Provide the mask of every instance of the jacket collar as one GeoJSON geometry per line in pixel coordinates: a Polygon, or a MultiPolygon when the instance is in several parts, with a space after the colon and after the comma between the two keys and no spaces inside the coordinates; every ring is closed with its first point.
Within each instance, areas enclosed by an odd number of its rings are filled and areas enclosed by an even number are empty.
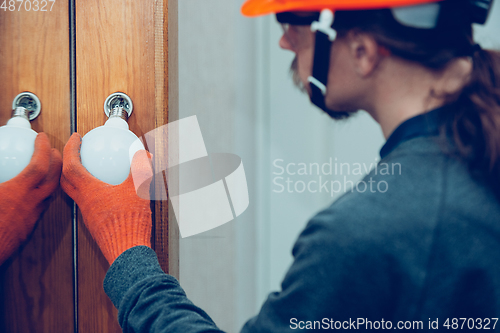
{"type": "Polygon", "coordinates": [[[436,136],[440,133],[440,128],[444,122],[444,118],[446,111],[450,109],[451,105],[446,105],[441,107],[420,115],[414,117],[407,120],[397,127],[395,131],[390,136],[380,151],[381,160],[388,155],[398,146],[402,143],[411,139],[418,137],[432,136],[436,136]]]}

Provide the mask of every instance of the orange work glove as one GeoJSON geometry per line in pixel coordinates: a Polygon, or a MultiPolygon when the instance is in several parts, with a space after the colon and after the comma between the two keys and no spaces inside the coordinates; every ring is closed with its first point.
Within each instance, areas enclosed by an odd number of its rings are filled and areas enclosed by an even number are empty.
{"type": "MultiPolygon", "coordinates": [[[[61,187],[77,204],[82,214],[85,224],[107,260],[111,264],[122,253],[129,248],[140,245],[151,246],[151,231],[152,225],[150,205],[150,200],[141,199],[137,194],[134,182],[138,186],[145,182],[150,182],[153,175],[149,155],[144,149],[134,155],[129,176],[124,182],[118,185],[111,185],[103,182],[91,175],[81,163],[80,153],[81,139],[79,133],[74,133],[70,138],[64,149],[63,156],[63,169],[61,179],[61,187]]],[[[150,187],[143,184],[141,189],[150,187]]]]}
{"type": "Polygon", "coordinates": [[[49,203],[49,198],[53,192],[57,189],[61,172],[62,162],[61,154],[55,149],[51,149],[49,140],[45,133],[39,133],[35,140],[34,153],[28,166],[15,177],[7,181],[0,184],[0,264],[4,262],[20,245],[28,236],[32,231],[36,223],[40,216],[47,207],[49,203]]]}

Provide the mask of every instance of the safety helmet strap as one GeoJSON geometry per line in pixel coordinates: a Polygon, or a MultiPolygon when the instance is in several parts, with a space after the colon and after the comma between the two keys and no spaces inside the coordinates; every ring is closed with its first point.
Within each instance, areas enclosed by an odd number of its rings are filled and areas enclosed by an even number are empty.
{"type": "Polygon", "coordinates": [[[312,31],[316,32],[315,37],[315,45],[312,76],[307,79],[310,85],[311,93],[310,99],[312,103],[329,114],[334,111],[332,111],[327,108],[325,99],[328,85],[328,76],[330,65],[331,46],[336,37],[336,32],[333,28],[334,20],[334,13],[329,9],[324,9],[321,13],[318,21],[313,22],[311,26],[312,31]]]}

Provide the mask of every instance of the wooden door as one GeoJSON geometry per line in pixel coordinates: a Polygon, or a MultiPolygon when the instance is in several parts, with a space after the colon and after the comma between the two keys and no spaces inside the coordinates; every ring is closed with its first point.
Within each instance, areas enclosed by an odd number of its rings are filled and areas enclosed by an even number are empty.
{"type": "MultiPolygon", "coordinates": [[[[171,19],[176,17],[176,10],[171,1],[170,9],[166,0],[162,1],[85,0],[76,3],[76,51],[77,131],[83,135],[94,128],[103,125],[107,118],[103,111],[103,104],[107,96],[115,92],[124,92],[133,100],[134,110],[128,121],[131,131],[140,136],[174,119],[173,112],[169,115],[169,108],[176,109],[174,99],[168,99],[176,93],[169,90],[169,75],[175,71],[175,58],[169,58],[169,38],[168,30],[175,41],[174,24],[167,28],[171,19]]],[[[112,332],[119,331],[116,311],[105,294],[96,290],[102,291],[102,282],[108,267],[106,260],[83,224],[80,214],[77,226],[78,234],[78,322],[79,332],[112,332]]],[[[169,232],[165,222],[168,214],[168,207],[165,202],[157,202],[153,209],[155,216],[154,246],[164,269],[175,275],[177,270],[173,261],[169,262],[167,255],[169,232]]],[[[171,74],[170,78],[171,88],[175,85],[171,74]]]]}
{"type": "MultiPolygon", "coordinates": [[[[176,52],[177,6],[176,0],[157,0],[133,1],[111,0],[47,1],[46,12],[33,10],[34,0],[15,1],[15,10],[10,11],[8,0],[6,10],[0,9],[0,71],[2,75],[0,82],[0,125],[4,125],[10,117],[13,97],[23,91],[31,91],[41,99],[42,113],[32,124],[35,131],[48,133],[52,146],[62,151],[71,133],[76,131],[83,135],[95,127],[103,125],[106,119],[103,110],[103,102],[109,94],[119,91],[128,94],[134,102],[134,111],[129,120],[130,129],[138,136],[177,118],[177,56],[176,52]]],[[[84,225],[80,214],[69,197],[59,190],[47,211],[26,243],[1,269],[0,332],[121,332],[117,320],[117,312],[103,291],[102,282],[109,266],[84,225]]],[[[168,216],[172,214],[166,201],[156,201],[152,203],[153,219],[153,246],[165,271],[178,277],[178,232],[174,224],[167,224],[168,216]]]]}

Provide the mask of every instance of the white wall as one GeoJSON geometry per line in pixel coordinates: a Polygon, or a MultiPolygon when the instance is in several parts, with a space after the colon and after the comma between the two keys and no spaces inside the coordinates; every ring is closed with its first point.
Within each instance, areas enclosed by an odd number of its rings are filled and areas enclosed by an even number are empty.
{"type": "Polygon", "coordinates": [[[255,49],[251,22],[239,16],[239,4],[233,0],[181,0],[179,4],[179,119],[193,115],[197,116],[208,153],[224,152],[237,154],[242,158],[250,192],[250,206],[245,213],[233,221],[215,229],[180,241],[180,281],[192,301],[206,311],[223,330],[235,332],[255,310],[255,236],[255,198],[256,194],[255,165],[257,158],[255,154],[255,79],[256,73],[252,53],[255,49]]]}
{"type": "MultiPolygon", "coordinates": [[[[256,313],[270,291],[280,289],[280,283],[292,260],[291,247],[310,217],[337,198],[329,193],[277,193],[273,180],[277,171],[272,162],[279,159],[285,163],[326,163],[331,158],[338,163],[360,163],[370,166],[378,157],[378,152],[384,141],[378,126],[365,112],[346,122],[336,123],[311,105],[307,97],[293,87],[289,73],[292,53],[279,49],[280,28],[272,17],[251,19],[240,17],[239,8],[242,0],[181,0],[179,6],[180,118],[196,114],[202,130],[208,152],[232,152],[243,158],[250,194],[250,205],[246,212],[232,222],[206,233],[181,240],[180,281],[193,302],[205,310],[224,331],[236,332],[247,319],[256,313]]],[[[500,47],[500,5],[496,3],[487,27],[477,29],[478,39],[484,47],[500,47]]],[[[308,182],[319,176],[294,176],[290,180],[308,182]]],[[[350,174],[348,180],[355,181],[362,176],[350,174]]],[[[344,180],[338,175],[327,180],[344,180]]]]}

